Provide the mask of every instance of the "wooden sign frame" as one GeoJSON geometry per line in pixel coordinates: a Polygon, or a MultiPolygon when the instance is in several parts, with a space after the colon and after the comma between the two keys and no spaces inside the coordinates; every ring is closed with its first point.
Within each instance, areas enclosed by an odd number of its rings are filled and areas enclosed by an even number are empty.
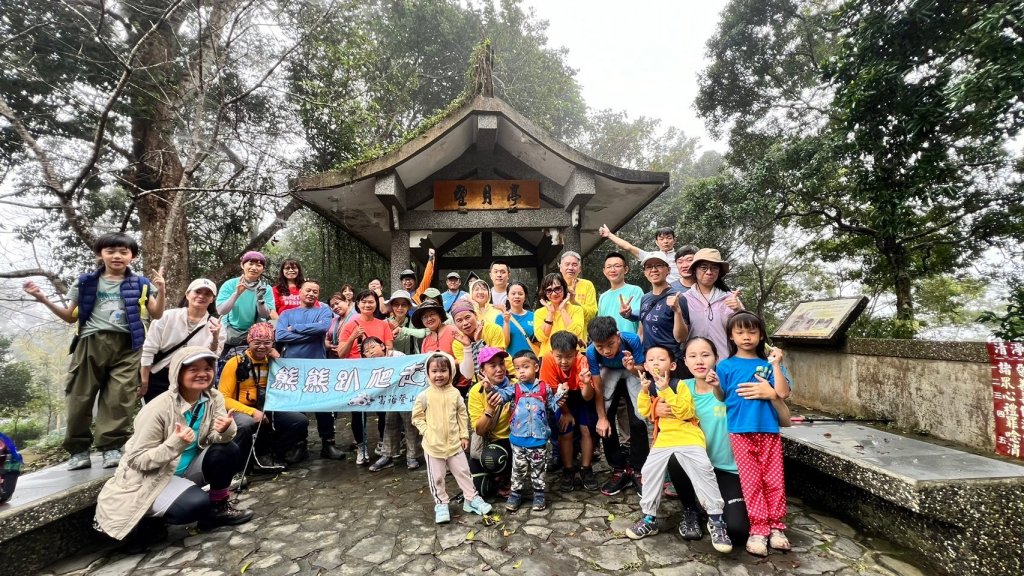
{"type": "Polygon", "coordinates": [[[793,310],[772,336],[773,340],[798,342],[839,343],[843,341],[849,328],[867,306],[869,300],[865,295],[856,297],[802,301],[793,310]]]}
{"type": "Polygon", "coordinates": [[[434,211],[500,210],[513,211],[524,209],[540,209],[540,182],[536,180],[440,180],[433,183],[434,203],[434,211]]]}

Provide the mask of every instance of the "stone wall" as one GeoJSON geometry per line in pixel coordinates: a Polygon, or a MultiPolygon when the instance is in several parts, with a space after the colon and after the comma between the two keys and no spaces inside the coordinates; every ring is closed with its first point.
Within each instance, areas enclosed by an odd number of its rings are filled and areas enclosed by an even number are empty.
{"type": "Polygon", "coordinates": [[[781,344],[786,353],[785,363],[794,380],[792,402],[812,409],[855,417],[890,419],[899,429],[928,434],[934,437],[960,443],[985,452],[994,451],[994,425],[990,367],[985,344],[978,342],[934,342],[899,340],[850,340],[841,350],[781,344]]]}

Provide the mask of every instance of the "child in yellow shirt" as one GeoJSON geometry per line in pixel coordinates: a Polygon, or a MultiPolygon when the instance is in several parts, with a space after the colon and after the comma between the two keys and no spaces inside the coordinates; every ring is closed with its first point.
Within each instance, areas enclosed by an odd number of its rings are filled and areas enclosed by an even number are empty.
{"type": "Polygon", "coordinates": [[[731,552],[732,546],[723,516],[724,504],[711,463],[706,452],[705,439],[696,419],[694,402],[687,386],[679,386],[680,380],[670,380],[670,375],[676,367],[673,353],[663,346],[655,345],[647,350],[644,365],[645,371],[641,371],[641,390],[638,396],[638,413],[654,424],[654,442],[642,470],[643,485],[640,504],[644,515],[627,530],[627,535],[634,540],[658,533],[656,516],[662,493],[662,482],[670,460],[675,458],[689,477],[699,501],[709,515],[708,529],[715,549],[724,553],[731,552]],[[673,416],[657,417],[657,404],[663,402],[671,408],[673,416]],[[651,382],[648,373],[654,377],[656,396],[651,394],[651,382]]]}

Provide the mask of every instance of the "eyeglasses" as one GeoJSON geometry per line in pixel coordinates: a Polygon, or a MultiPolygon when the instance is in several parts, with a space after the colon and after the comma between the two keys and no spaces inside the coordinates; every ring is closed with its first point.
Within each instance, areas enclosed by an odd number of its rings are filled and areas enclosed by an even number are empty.
{"type": "Polygon", "coordinates": [[[286,265],[282,267],[285,270],[297,270],[300,268],[296,265],[286,265]]]}
{"type": "Polygon", "coordinates": [[[560,286],[552,286],[545,289],[544,292],[548,294],[555,293],[561,293],[564,289],[560,286]]]}
{"type": "Polygon", "coordinates": [[[668,268],[668,265],[662,262],[657,262],[659,263],[655,263],[649,264],[644,266],[644,270],[648,270],[660,268],[668,268]]]}
{"type": "Polygon", "coordinates": [[[625,266],[622,264],[611,264],[603,266],[606,271],[607,270],[623,269],[625,266]]]}
{"type": "Polygon", "coordinates": [[[716,272],[720,271],[718,265],[707,264],[701,264],[696,267],[697,271],[701,273],[716,272]]]}

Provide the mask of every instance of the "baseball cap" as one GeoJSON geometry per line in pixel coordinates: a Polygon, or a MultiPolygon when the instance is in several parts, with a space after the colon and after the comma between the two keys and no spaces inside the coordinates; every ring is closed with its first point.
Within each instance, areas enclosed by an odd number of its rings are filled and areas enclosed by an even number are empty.
{"type": "Polygon", "coordinates": [[[399,278],[411,277],[415,278],[416,274],[415,273],[412,269],[404,269],[400,274],[399,278]]]}
{"type": "Polygon", "coordinates": [[[503,359],[509,357],[509,355],[506,351],[499,348],[487,346],[483,348],[479,353],[478,358],[480,365],[484,364],[496,357],[503,359]]]}
{"type": "Polygon", "coordinates": [[[457,279],[461,280],[461,275],[457,272],[454,271],[447,274],[446,278],[449,279],[457,279]]]}
{"type": "Polygon", "coordinates": [[[648,262],[657,261],[663,263],[667,266],[670,266],[670,262],[665,258],[665,256],[659,253],[650,253],[641,263],[641,267],[645,268],[648,262]]]}
{"type": "Polygon", "coordinates": [[[212,281],[205,278],[200,278],[192,281],[187,288],[186,293],[194,292],[202,288],[205,288],[211,291],[215,296],[217,293],[217,285],[212,281]]]}

